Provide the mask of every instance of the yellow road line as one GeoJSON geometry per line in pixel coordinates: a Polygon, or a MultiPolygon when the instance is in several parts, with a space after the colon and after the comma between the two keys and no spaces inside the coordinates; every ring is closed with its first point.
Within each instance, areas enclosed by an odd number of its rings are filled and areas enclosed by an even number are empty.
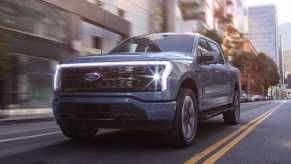
{"type": "Polygon", "coordinates": [[[269,111],[259,116],[255,119],[244,125],[232,133],[228,136],[220,140],[214,144],[207,148],[203,151],[193,157],[189,160],[184,163],[188,164],[192,164],[197,162],[203,158],[210,153],[217,149],[217,148],[221,146],[234,137],[240,133],[252,124],[260,119],[264,116],[271,112],[272,111],[269,111]]]}
{"type": "Polygon", "coordinates": [[[223,156],[229,151],[243,139],[249,134],[261,123],[270,116],[277,110],[279,109],[279,107],[283,104],[281,104],[278,106],[265,116],[254,124],[249,127],[242,133],[234,139],[224,147],[221,149],[216,153],[209,158],[204,162],[202,163],[207,164],[211,164],[215,162],[223,156]]]}
{"type": "MultiPolygon", "coordinates": [[[[242,126],[238,129],[226,137],[220,140],[214,144],[210,146],[201,152],[194,156],[189,160],[184,163],[189,164],[191,164],[196,163],[203,158],[209,154],[214,151],[218,148],[226,143],[231,139],[238,135],[240,133],[245,130],[253,124],[264,117],[265,116],[272,112],[272,110],[269,110],[269,111],[257,117],[248,123],[242,126]]],[[[272,109],[274,109],[273,107],[272,109]]]]}

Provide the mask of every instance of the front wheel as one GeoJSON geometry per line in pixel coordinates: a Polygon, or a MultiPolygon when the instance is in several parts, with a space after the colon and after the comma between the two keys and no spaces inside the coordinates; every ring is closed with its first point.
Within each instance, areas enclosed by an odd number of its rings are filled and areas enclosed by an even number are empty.
{"type": "Polygon", "coordinates": [[[236,91],[234,95],[233,102],[232,110],[224,112],[223,115],[224,121],[226,124],[233,125],[239,124],[240,120],[240,95],[238,91],[236,91]]]}
{"type": "Polygon", "coordinates": [[[184,89],[183,87],[179,93],[177,99],[177,106],[175,120],[173,129],[171,129],[170,134],[170,140],[172,144],[179,147],[183,147],[190,146],[193,142],[196,135],[197,129],[198,110],[197,107],[198,107],[195,94],[191,89],[184,89]]]}
{"type": "Polygon", "coordinates": [[[76,141],[85,141],[89,139],[92,139],[96,134],[98,130],[98,129],[85,126],[75,126],[67,124],[60,124],[60,128],[64,135],[69,138],[76,141]]]}

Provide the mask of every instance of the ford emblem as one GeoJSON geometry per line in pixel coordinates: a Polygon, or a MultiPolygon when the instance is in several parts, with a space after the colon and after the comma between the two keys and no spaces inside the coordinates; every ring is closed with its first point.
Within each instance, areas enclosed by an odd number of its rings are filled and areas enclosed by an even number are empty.
{"type": "Polygon", "coordinates": [[[98,80],[102,78],[102,75],[99,73],[87,73],[84,77],[85,80],[91,82],[97,81],[98,80]]]}

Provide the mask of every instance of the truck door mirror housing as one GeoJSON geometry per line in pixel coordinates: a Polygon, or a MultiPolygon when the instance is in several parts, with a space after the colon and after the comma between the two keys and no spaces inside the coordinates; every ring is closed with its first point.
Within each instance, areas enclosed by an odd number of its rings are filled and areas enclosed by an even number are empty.
{"type": "Polygon", "coordinates": [[[213,64],[217,63],[214,58],[213,54],[211,53],[203,53],[203,55],[202,56],[198,56],[197,59],[198,64],[208,65],[209,64],[213,64]]]}

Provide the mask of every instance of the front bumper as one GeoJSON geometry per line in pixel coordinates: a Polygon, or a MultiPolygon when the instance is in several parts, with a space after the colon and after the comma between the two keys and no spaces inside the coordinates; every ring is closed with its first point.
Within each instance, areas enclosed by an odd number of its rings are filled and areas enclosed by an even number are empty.
{"type": "Polygon", "coordinates": [[[126,129],[154,130],[167,129],[172,127],[176,111],[176,101],[144,101],[137,99],[133,97],[101,97],[83,96],[77,97],[65,96],[61,96],[54,99],[53,104],[53,108],[56,119],[59,124],[63,123],[67,123],[71,124],[91,126],[98,128],[126,129]]]}

